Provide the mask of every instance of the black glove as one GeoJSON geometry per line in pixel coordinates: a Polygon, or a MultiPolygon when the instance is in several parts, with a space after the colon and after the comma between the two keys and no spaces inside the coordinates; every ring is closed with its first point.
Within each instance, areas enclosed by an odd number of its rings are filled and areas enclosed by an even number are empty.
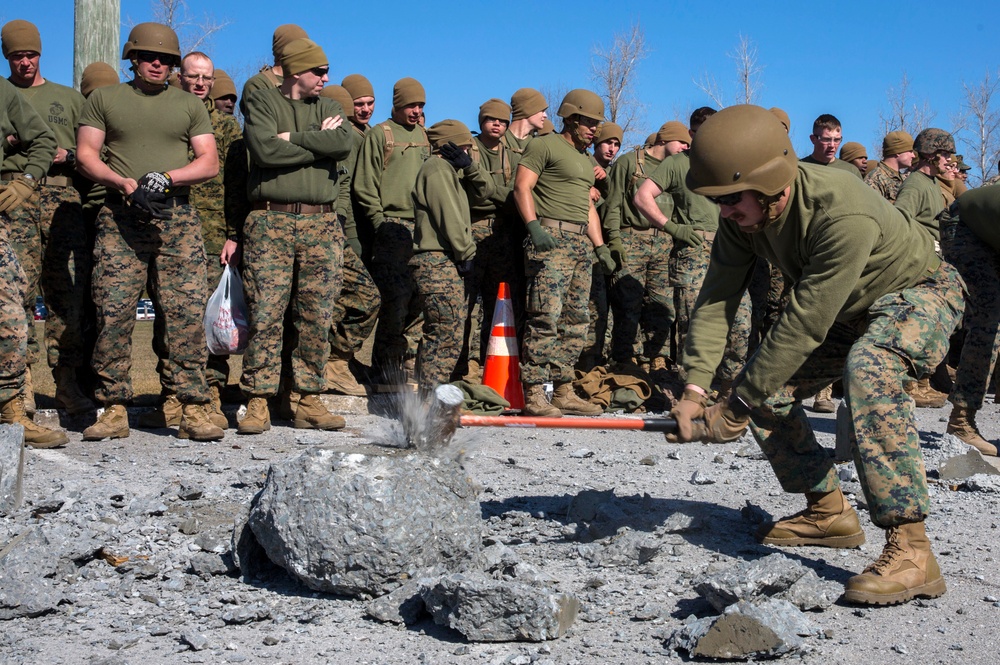
{"type": "Polygon", "coordinates": [[[453,142],[449,142],[439,147],[439,151],[443,159],[453,166],[456,170],[460,170],[464,169],[472,164],[472,158],[468,153],[459,147],[453,142]]]}
{"type": "Polygon", "coordinates": [[[131,194],[130,199],[131,204],[147,213],[155,219],[167,220],[172,218],[172,214],[169,209],[164,203],[172,185],[172,180],[167,173],[151,172],[146,174],[139,179],[137,189],[131,194]]]}
{"type": "Polygon", "coordinates": [[[474,270],[474,258],[471,258],[464,261],[459,262],[456,264],[457,270],[459,275],[463,277],[468,277],[472,275],[474,270]]]}

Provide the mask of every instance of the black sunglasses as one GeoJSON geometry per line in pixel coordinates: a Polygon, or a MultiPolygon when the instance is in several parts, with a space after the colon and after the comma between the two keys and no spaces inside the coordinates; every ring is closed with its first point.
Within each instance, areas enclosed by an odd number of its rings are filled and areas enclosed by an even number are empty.
{"type": "Polygon", "coordinates": [[[169,66],[173,65],[176,61],[176,57],[172,55],[148,51],[136,51],[136,59],[142,62],[149,63],[156,61],[169,66]]]}
{"type": "Polygon", "coordinates": [[[326,76],[329,72],[329,67],[315,67],[308,70],[313,74],[319,77],[326,76]]]}
{"type": "Polygon", "coordinates": [[[708,200],[717,205],[724,206],[736,206],[742,198],[743,191],[712,197],[714,196],[707,196],[708,200]]]}

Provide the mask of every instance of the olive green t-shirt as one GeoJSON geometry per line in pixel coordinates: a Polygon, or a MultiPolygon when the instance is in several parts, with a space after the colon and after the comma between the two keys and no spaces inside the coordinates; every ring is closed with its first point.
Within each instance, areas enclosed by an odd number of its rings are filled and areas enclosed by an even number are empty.
{"type": "Polygon", "coordinates": [[[1000,184],[993,184],[969,190],[958,197],[959,215],[960,219],[981,239],[996,251],[1000,252],[1000,206],[1000,184]]]}
{"type": "Polygon", "coordinates": [[[537,137],[528,144],[519,166],[538,174],[538,180],[532,191],[537,216],[587,225],[589,219],[590,188],[595,182],[593,167],[588,154],[576,148],[560,134],[551,134],[543,137],[537,137]]]}
{"type": "MultiPolygon", "coordinates": [[[[21,95],[46,123],[55,135],[58,147],[69,150],[76,149],[76,131],[81,110],[85,100],[82,94],[71,88],[47,80],[42,85],[25,88],[15,86],[21,95]]],[[[27,162],[27,156],[17,151],[4,159],[1,169],[5,171],[13,171],[22,172],[27,162]]],[[[73,176],[73,166],[69,164],[58,164],[50,168],[49,175],[73,176]]]]}
{"type": "Polygon", "coordinates": [[[824,164],[813,158],[811,154],[799,160],[802,162],[822,166],[827,166],[839,169],[851,173],[860,178],[864,178],[858,168],[849,162],[836,158],[830,163],[824,164]]]}
{"type": "MultiPolygon", "coordinates": [[[[650,228],[650,223],[635,207],[633,200],[636,192],[641,185],[658,166],[662,162],[652,156],[641,147],[616,159],[609,170],[607,202],[601,218],[605,236],[609,241],[620,236],[620,228],[630,228],[645,230],[650,228]],[[641,166],[639,162],[640,155],[642,160],[641,166]]],[[[671,195],[663,192],[655,200],[660,211],[668,218],[672,215],[674,204],[671,195]]]]}
{"type": "Polygon", "coordinates": [[[757,233],[743,233],[734,221],[723,219],[713,245],[710,265],[693,312],[684,355],[689,382],[708,390],[724,351],[728,334],[759,255],[786,274],[792,285],[788,304],[746,367],[745,379],[736,390],[750,405],[759,405],[784,385],[823,341],[834,322],[849,322],[865,315],[879,297],[916,285],[940,265],[930,237],[914,220],[908,218],[855,176],[833,169],[800,163],[786,206],[779,218],[757,233]]]}
{"type": "Polygon", "coordinates": [[[690,167],[690,157],[685,151],[667,157],[650,175],[650,179],[672,196],[674,203],[674,214],[672,222],[687,225],[706,232],[716,232],[719,224],[719,207],[702,195],[696,194],[687,188],[685,180],[690,167]]]}
{"type": "Polygon", "coordinates": [[[497,215],[503,213],[503,208],[511,195],[516,168],[512,163],[511,159],[512,153],[502,140],[494,150],[487,148],[477,135],[473,140],[473,149],[470,154],[479,161],[484,177],[489,178],[493,186],[493,194],[485,200],[479,201],[470,201],[473,218],[480,219],[497,215]]]}
{"type": "Polygon", "coordinates": [[[339,103],[325,97],[292,100],[284,96],[279,88],[256,91],[247,102],[249,113],[245,119],[244,133],[251,160],[248,188],[249,199],[253,201],[263,200],[286,203],[333,204],[339,195],[338,162],[349,157],[353,130],[346,121],[335,129],[322,130],[321,126],[324,119],[337,116],[346,117],[339,103]],[[279,139],[276,134],[290,131],[289,140],[279,139]]]}
{"type": "Polygon", "coordinates": [[[139,179],[145,174],[153,171],[164,172],[182,167],[189,163],[188,152],[190,140],[194,137],[213,133],[213,128],[205,105],[196,96],[169,86],[156,93],[148,94],[138,90],[131,82],[98,88],[85,101],[79,124],[93,127],[105,132],[105,161],[112,171],[125,178],[139,179]]]}
{"type": "Polygon", "coordinates": [[[915,220],[928,231],[935,240],[940,240],[939,218],[946,206],[946,199],[934,176],[930,176],[920,171],[915,171],[910,173],[901,186],[894,204],[897,208],[915,220]]]}

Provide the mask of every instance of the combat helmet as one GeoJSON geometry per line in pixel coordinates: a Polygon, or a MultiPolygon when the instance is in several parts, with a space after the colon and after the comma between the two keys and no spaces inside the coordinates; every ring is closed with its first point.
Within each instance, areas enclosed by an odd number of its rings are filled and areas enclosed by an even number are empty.
{"type": "Polygon", "coordinates": [[[913,148],[918,154],[931,155],[939,151],[943,151],[952,154],[956,152],[956,148],[954,140],[951,134],[944,130],[937,128],[926,128],[920,132],[914,140],[913,148]]]}
{"type": "Polygon", "coordinates": [[[153,22],[139,23],[133,27],[124,46],[122,56],[122,60],[131,60],[133,52],[146,51],[175,56],[175,65],[179,65],[181,56],[178,38],[174,30],[163,24],[153,22]]]}
{"type": "Polygon", "coordinates": [[[781,122],[771,111],[755,105],[737,105],[725,108],[707,119],[693,138],[690,155],[690,169],[686,181],[688,188],[698,194],[711,197],[734,193],[746,190],[755,190],[767,196],[773,196],[783,191],[796,178],[798,163],[790,139],[781,122]]]}
{"type": "Polygon", "coordinates": [[[567,93],[561,103],[557,115],[562,118],[568,118],[574,115],[580,115],[600,121],[604,121],[604,102],[596,93],[585,89],[574,89],[567,93]]]}

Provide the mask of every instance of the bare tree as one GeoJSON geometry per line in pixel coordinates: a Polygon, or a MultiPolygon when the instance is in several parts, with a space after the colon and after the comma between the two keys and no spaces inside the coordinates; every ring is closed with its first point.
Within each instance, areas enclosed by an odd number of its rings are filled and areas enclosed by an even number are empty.
{"type": "Polygon", "coordinates": [[[546,100],[548,104],[547,114],[549,118],[555,125],[558,130],[559,126],[555,119],[557,112],[562,100],[569,91],[565,84],[559,83],[560,84],[542,86],[538,90],[546,100]]]}
{"type": "Polygon", "coordinates": [[[614,33],[610,46],[596,45],[592,48],[591,76],[607,106],[605,115],[607,119],[620,125],[626,136],[638,133],[644,112],[644,106],[640,101],[636,93],[636,86],[640,64],[648,56],[649,52],[641,25],[637,22],[623,32],[614,33]]]}
{"type": "Polygon", "coordinates": [[[997,106],[997,94],[1000,89],[1000,78],[992,76],[988,70],[983,79],[978,83],[973,85],[963,82],[963,93],[962,110],[957,120],[955,132],[969,148],[967,158],[980,172],[979,184],[985,181],[996,172],[998,158],[1000,158],[1000,110],[997,106]]]}
{"type": "Polygon", "coordinates": [[[190,17],[186,0],[152,0],[152,10],[154,20],[170,27],[177,33],[182,53],[186,53],[196,50],[206,51],[213,35],[229,25],[231,21],[226,20],[219,22],[207,14],[197,17],[190,17]]]}
{"type": "MultiPolygon", "coordinates": [[[[731,97],[733,104],[754,104],[758,102],[761,90],[763,86],[761,79],[763,68],[759,63],[757,45],[747,36],[740,33],[738,37],[739,41],[735,50],[726,55],[735,62],[736,70],[736,88],[731,97]]],[[[728,105],[727,96],[715,76],[706,72],[698,80],[694,81],[695,85],[706,94],[713,103],[722,108],[728,105]]]]}
{"type": "Polygon", "coordinates": [[[873,146],[873,152],[881,154],[882,138],[891,131],[905,131],[914,136],[922,129],[927,127],[936,115],[931,109],[929,103],[925,100],[915,100],[911,91],[908,76],[904,70],[901,81],[898,87],[890,87],[887,91],[887,96],[889,107],[887,111],[879,110],[880,132],[875,138],[876,142],[873,146]]]}

